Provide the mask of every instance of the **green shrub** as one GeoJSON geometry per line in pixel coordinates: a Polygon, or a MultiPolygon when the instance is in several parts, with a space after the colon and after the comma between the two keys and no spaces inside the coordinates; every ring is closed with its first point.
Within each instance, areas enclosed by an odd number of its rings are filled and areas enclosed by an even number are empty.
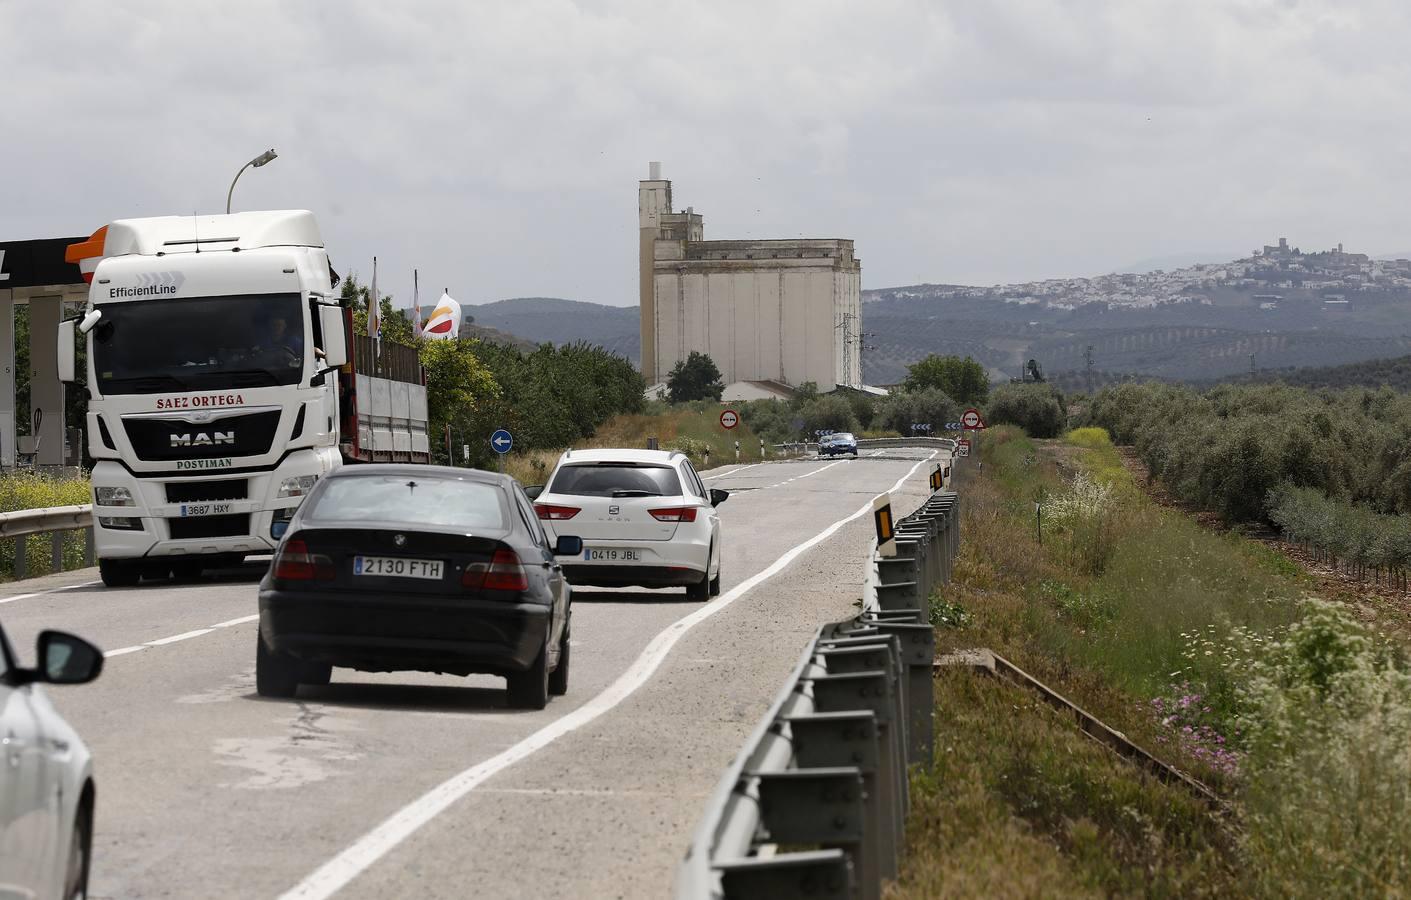
{"type": "Polygon", "coordinates": [[[1061,433],[1066,423],[1066,417],[1061,396],[1047,384],[1010,384],[998,386],[992,393],[985,408],[989,425],[1014,424],[1024,429],[1032,438],[1053,438],[1061,433]]]}

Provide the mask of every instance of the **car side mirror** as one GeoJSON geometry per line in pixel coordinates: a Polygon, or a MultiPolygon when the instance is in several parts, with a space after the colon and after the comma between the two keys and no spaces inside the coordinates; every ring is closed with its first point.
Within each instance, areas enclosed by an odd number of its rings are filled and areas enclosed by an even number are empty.
{"type": "Polygon", "coordinates": [[[102,670],[104,658],[101,650],[89,642],[72,634],[46,629],[39,636],[37,642],[38,680],[54,684],[83,684],[96,679],[102,670]]]}
{"type": "Polygon", "coordinates": [[[537,499],[542,493],[544,491],[545,485],[531,485],[523,488],[525,494],[528,499],[533,500],[537,499]]]}
{"type": "Polygon", "coordinates": [[[715,507],[726,501],[730,495],[728,491],[716,488],[710,489],[710,501],[712,506],[715,507]]]}
{"type": "Polygon", "coordinates": [[[577,556],[583,552],[583,543],[581,538],[577,536],[559,536],[556,541],[553,553],[557,556],[577,556]]]}

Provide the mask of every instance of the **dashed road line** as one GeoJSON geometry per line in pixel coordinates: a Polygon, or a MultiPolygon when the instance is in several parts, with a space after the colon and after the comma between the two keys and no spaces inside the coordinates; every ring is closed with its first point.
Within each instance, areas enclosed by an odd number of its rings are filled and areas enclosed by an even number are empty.
{"type": "Polygon", "coordinates": [[[8,603],[31,598],[60,592],[73,590],[78,588],[95,586],[101,584],[101,580],[93,581],[70,585],[39,591],[2,598],[0,598],[0,604],[8,603]]]}
{"type": "Polygon", "coordinates": [[[162,646],[202,636],[218,629],[244,624],[258,620],[258,613],[218,623],[208,627],[197,629],[179,634],[146,642],[142,644],[105,651],[104,657],[109,658],[139,652],[150,648],[162,646]]]}

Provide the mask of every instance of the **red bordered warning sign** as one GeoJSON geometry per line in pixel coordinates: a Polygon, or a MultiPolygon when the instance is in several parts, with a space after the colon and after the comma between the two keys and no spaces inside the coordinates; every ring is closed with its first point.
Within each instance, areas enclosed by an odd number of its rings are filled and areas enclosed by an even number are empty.
{"type": "Polygon", "coordinates": [[[720,423],[726,430],[735,428],[739,422],[739,417],[737,412],[731,409],[725,409],[720,415],[720,423]]]}

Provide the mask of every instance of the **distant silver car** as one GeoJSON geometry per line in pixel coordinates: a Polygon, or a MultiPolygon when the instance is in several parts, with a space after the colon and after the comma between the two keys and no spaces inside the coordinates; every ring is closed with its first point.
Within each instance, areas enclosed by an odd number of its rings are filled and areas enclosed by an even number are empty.
{"type": "Polygon", "coordinates": [[[844,432],[836,432],[823,438],[819,443],[818,452],[820,456],[833,456],[847,454],[857,457],[858,453],[857,439],[853,434],[844,432]]]}
{"type": "Polygon", "coordinates": [[[81,898],[87,896],[95,796],[90,753],[77,734],[52,706],[40,684],[79,684],[94,680],[102,670],[103,654],[98,648],[76,636],[56,631],[42,631],[37,642],[37,668],[23,668],[0,628],[0,898],[81,898]]]}

